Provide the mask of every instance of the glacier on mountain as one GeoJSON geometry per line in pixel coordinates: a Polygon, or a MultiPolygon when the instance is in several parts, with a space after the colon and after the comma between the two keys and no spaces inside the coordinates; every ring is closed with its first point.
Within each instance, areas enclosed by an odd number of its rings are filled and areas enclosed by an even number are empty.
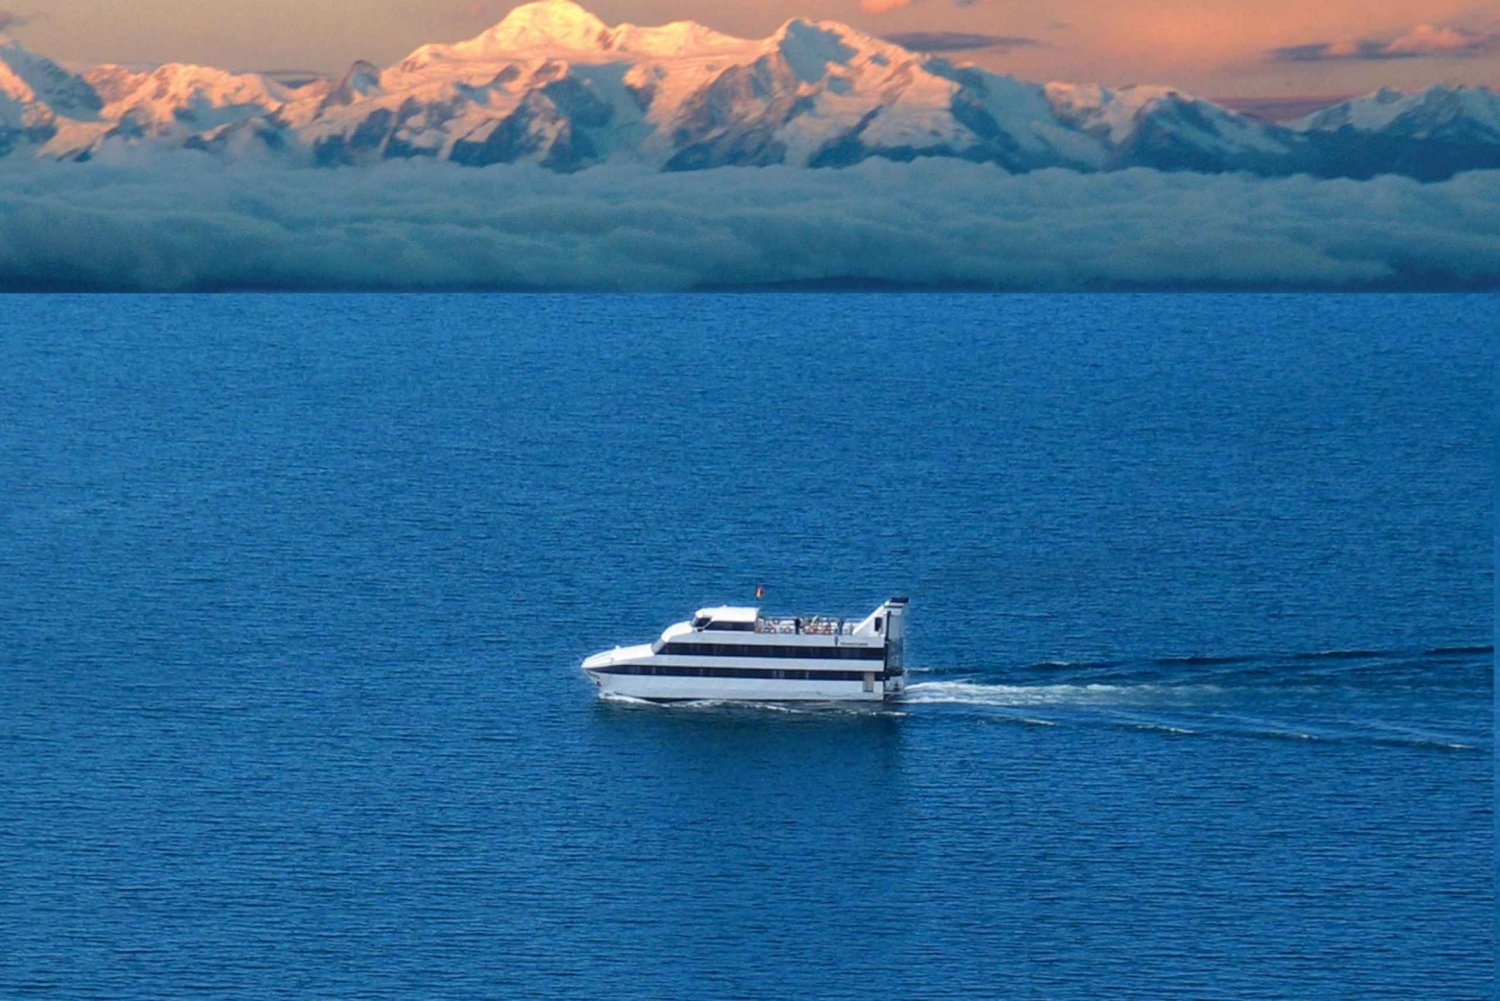
{"type": "Polygon", "coordinates": [[[1487,88],[1435,88],[1413,95],[1385,91],[1323,110],[1287,127],[1266,123],[1170,88],[1030,83],[876,39],[842,24],[794,19],[765,39],[739,39],[688,21],[656,27],[610,26],[570,0],[544,0],[519,6],[494,27],[465,42],[423,45],[390,68],[359,61],[344,76],[292,86],[261,75],[173,63],[148,70],[103,65],[75,74],[7,39],[0,39],[0,154],[86,160],[116,147],[188,148],[290,165],[343,166],[424,157],[473,166],[525,162],[564,173],[610,162],[676,172],[730,166],[846,167],[870,159],[905,161],[936,157],[990,163],[1016,173],[1055,167],[1092,171],[1147,167],[1168,171],[1364,177],[1393,172],[1433,181],[1464,170],[1500,167],[1500,96],[1487,88]]]}

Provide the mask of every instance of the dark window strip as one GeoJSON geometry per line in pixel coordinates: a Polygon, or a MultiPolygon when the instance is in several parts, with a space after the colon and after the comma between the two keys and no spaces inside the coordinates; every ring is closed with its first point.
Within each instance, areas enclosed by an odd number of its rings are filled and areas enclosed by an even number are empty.
{"type": "Polygon", "coordinates": [[[884,660],[883,648],[786,646],[774,645],[670,642],[661,646],[656,652],[661,655],[680,656],[738,657],[790,658],[836,660],[884,660]]]}
{"type": "Polygon", "coordinates": [[[885,677],[883,672],[787,669],[761,669],[674,665],[619,665],[606,668],[595,669],[596,673],[626,675],[727,678],[750,678],[766,680],[818,680],[861,681],[868,672],[878,679],[885,677]]]}

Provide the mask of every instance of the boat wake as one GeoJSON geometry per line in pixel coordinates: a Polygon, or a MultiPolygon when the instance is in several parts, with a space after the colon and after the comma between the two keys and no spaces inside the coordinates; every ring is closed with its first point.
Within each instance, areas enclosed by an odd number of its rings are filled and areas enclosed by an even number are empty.
{"type": "Polygon", "coordinates": [[[1215,654],[1088,662],[1053,659],[1011,668],[956,669],[931,666],[914,670],[902,702],[914,712],[950,712],[994,723],[1147,731],[1170,737],[1223,737],[1475,752],[1493,745],[1487,719],[1478,721],[1446,709],[1454,695],[1489,683],[1491,645],[1406,650],[1343,649],[1271,655],[1215,654]]]}
{"type": "Polygon", "coordinates": [[[1042,705],[1097,705],[1156,704],[1166,701],[1191,701],[1201,693],[1211,694],[1222,690],[1216,685],[1113,684],[1107,683],[1014,685],[968,681],[933,681],[910,684],[903,698],[903,703],[942,703],[1012,707],[1042,705]]]}
{"type": "Polygon", "coordinates": [[[1398,649],[1332,649],[1257,654],[1237,653],[1203,653],[1103,660],[1049,659],[1010,666],[986,665],[951,667],[932,665],[908,667],[915,688],[934,682],[970,683],[1046,691],[1047,686],[1085,686],[1094,692],[1107,685],[1138,688],[1154,684],[1163,689],[1182,689],[1192,686],[1221,685],[1225,687],[1320,686],[1334,680],[1366,687],[1388,681],[1404,684],[1438,682],[1453,678],[1467,684],[1469,668],[1490,671],[1494,651],[1491,645],[1398,649]]]}

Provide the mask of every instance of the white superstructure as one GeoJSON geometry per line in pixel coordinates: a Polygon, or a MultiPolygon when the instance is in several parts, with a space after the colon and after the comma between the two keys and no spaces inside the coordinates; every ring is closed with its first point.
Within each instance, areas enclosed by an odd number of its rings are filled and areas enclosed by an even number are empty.
{"type": "Polygon", "coordinates": [[[826,616],[764,616],[758,607],[728,606],[700,608],[691,620],[670,625],[655,642],[616,649],[588,657],[581,666],[601,692],[650,700],[878,701],[899,695],[905,689],[904,638],[908,598],[896,596],[859,621],[826,616]]]}

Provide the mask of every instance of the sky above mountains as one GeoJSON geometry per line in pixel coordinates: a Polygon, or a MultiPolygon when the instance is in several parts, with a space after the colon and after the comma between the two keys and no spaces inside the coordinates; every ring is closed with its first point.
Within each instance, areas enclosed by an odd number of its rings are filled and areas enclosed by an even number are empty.
{"type": "MultiPolygon", "coordinates": [[[[1166,83],[1209,95],[1269,97],[1366,92],[1385,85],[1414,89],[1436,82],[1500,86],[1500,0],[1382,0],[1320,0],[1131,0],[1107,5],[1091,0],[763,0],[734,6],[700,0],[596,0],[588,6],[608,23],[658,24],[687,18],[733,34],[759,38],[792,16],[841,21],[918,49],[944,50],[994,70],[1030,79],[1166,83]]],[[[340,71],[359,57],[388,65],[423,43],[466,38],[501,18],[515,4],[506,0],[201,0],[0,0],[0,29],[59,59],[78,63],[186,61],[239,68],[340,71]]]]}

